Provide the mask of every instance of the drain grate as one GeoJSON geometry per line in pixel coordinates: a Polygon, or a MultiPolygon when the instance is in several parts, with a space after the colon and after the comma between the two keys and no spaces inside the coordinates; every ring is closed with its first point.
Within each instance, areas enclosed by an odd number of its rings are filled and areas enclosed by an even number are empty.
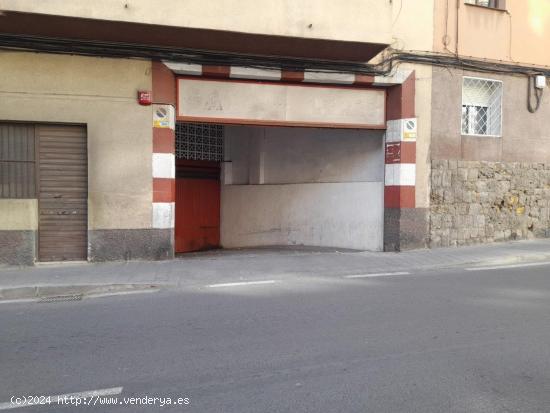
{"type": "Polygon", "coordinates": [[[39,301],[41,303],[53,303],[62,302],[77,301],[81,301],[83,297],[83,294],[72,294],[68,295],[61,295],[45,297],[41,297],[39,301]]]}

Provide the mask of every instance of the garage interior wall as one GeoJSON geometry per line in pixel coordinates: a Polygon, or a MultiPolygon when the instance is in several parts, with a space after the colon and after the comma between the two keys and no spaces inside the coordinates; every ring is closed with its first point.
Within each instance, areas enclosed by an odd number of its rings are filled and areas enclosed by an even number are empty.
{"type": "Polygon", "coordinates": [[[221,245],[226,248],[277,245],[301,245],[369,250],[381,250],[383,245],[383,190],[384,182],[383,131],[277,127],[225,126],[225,161],[222,169],[221,210],[221,245]]]}

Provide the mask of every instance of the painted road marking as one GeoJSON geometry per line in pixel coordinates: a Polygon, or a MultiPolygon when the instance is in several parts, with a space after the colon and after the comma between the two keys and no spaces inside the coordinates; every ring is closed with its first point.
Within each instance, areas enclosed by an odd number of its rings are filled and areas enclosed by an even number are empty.
{"type": "Polygon", "coordinates": [[[486,267],[474,267],[464,269],[467,271],[484,271],[488,270],[509,269],[517,268],[530,267],[550,265],[550,261],[544,261],[546,262],[527,263],[519,264],[505,265],[486,267]]]}
{"type": "Polygon", "coordinates": [[[207,287],[212,288],[234,287],[239,286],[257,285],[268,284],[273,284],[277,282],[277,280],[266,280],[264,281],[257,281],[239,282],[227,283],[215,284],[207,285],[207,287]]]}
{"type": "Polygon", "coordinates": [[[406,275],[410,275],[410,273],[408,272],[394,272],[390,273],[381,273],[365,274],[351,275],[345,276],[342,278],[352,279],[361,278],[380,277],[391,276],[406,275]]]}
{"type": "Polygon", "coordinates": [[[76,399],[95,398],[105,396],[112,396],[122,394],[123,387],[114,387],[116,388],[111,388],[88,391],[48,396],[38,396],[35,401],[27,396],[19,398],[13,398],[21,400],[21,403],[11,401],[0,403],[0,410],[6,410],[34,406],[45,405],[39,401],[42,400],[51,400],[51,404],[59,404],[58,401],[72,398],[76,399]]]}

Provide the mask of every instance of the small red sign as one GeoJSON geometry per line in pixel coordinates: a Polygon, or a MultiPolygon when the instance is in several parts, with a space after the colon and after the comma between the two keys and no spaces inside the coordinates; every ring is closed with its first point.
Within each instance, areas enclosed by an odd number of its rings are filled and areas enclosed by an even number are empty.
{"type": "Polygon", "coordinates": [[[138,91],[138,103],[141,105],[147,106],[152,104],[152,95],[150,91],[138,91]]]}
{"type": "Polygon", "coordinates": [[[391,164],[400,163],[401,161],[401,144],[400,142],[398,143],[387,143],[386,145],[385,156],[385,163],[387,164],[391,164]]]}

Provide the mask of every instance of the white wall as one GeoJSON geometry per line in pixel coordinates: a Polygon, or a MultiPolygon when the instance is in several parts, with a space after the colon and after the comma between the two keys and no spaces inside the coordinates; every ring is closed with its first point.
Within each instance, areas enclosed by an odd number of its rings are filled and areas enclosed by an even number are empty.
{"type": "Polygon", "coordinates": [[[376,131],[227,126],[226,130],[224,180],[222,187],[221,214],[221,243],[224,248],[235,247],[277,245],[303,245],[348,248],[364,250],[381,250],[383,242],[383,182],[384,168],[382,132],[376,131]]]}

